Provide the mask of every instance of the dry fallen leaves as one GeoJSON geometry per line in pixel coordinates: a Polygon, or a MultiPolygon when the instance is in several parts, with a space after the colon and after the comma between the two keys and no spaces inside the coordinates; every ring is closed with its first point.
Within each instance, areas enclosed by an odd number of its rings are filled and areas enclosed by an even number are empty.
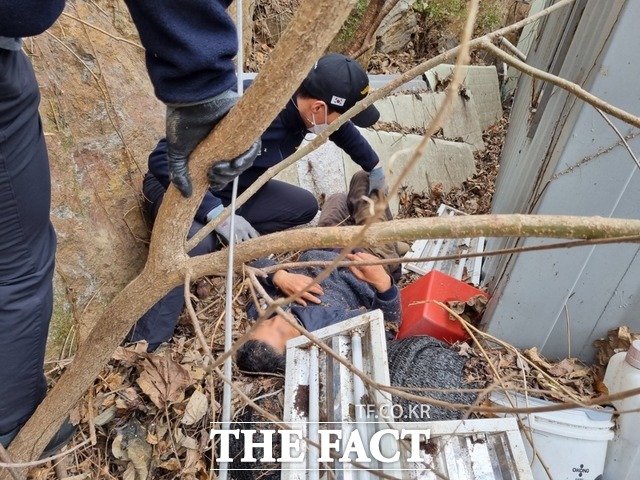
{"type": "Polygon", "coordinates": [[[620,326],[619,328],[613,329],[608,331],[606,338],[599,339],[594,342],[594,346],[597,350],[596,358],[597,358],[599,365],[606,366],[613,355],[623,351],[627,351],[634,340],[640,339],[640,333],[635,333],[631,332],[628,326],[620,326]]]}
{"type": "MultiPolygon", "coordinates": [[[[598,397],[604,393],[601,379],[602,371],[587,365],[575,358],[567,358],[554,361],[543,357],[535,347],[522,351],[518,349],[494,348],[485,347],[485,351],[491,363],[502,379],[507,379],[505,383],[507,388],[519,391],[526,390],[534,396],[548,400],[557,400],[566,401],[573,396],[583,400],[588,400],[598,397]]],[[[476,383],[482,386],[488,386],[497,382],[494,371],[489,367],[484,356],[477,347],[471,347],[465,344],[458,344],[459,353],[469,359],[465,367],[465,375],[469,383],[476,383]]]]}
{"type": "Polygon", "coordinates": [[[185,425],[192,425],[200,421],[208,411],[209,407],[208,397],[199,390],[195,390],[188,401],[181,423],[185,425]]]}
{"type": "Polygon", "coordinates": [[[176,362],[168,358],[164,355],[151,354],[147,354],[142,363],[143,370],[136,382],[144,392],[158,408],[163,409],[170,403],[180,401],[184,393],[184,389],[191,384],[191,379],[188,371],[176,362]]]}

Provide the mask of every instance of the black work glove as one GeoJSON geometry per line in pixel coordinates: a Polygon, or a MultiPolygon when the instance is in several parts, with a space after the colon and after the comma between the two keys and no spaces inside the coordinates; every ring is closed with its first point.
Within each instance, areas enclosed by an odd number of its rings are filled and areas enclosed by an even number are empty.
{"type": "Polygon", "coordinates": [[[231,161],[225,161],[217,163],[208,170],[207,176],[211,185],[211,190],[216,191],[221,190],[236,177],[242,173],[252,165],[256,157],[261,151],[261,141],[259,137],[249,149],[231,161]]]}
{"type": "MultiPolygon", "coordinates": [[[[238,96],[235,92],[228,90],[202,103],[190,105],[167,105],[166,130],[170,179],[184,197],[190,197],[192,193],[192,183],[189,176],[188,157],[196,147],[237,102],[238,96]]],[[[217,163],[208,173],[208,178],[213,183],[213,187],[219,190],[235,177],[251,166],[260,148],[259,139],[251,148],[231,161],[217,163]],[[217,174],[216,166],[224,175],[217,174]]]]}

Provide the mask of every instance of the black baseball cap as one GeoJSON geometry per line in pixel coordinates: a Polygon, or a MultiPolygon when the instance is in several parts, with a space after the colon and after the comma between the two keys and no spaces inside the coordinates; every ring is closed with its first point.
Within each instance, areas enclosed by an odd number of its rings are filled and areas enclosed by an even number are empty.
{"type": "MultiPolygon", "coordinates": [[[[355,59],[335,53],[322,56],[316,63],[302,84],[303,88],[313,97],[323,101],[337,112],[344,113],[369,94],[369,80],[367,74],[355,59]]],[[[358,127],[368,128],[377,122],[380,116],[379,111],[372,105],[350,119],[358,127]]]]}

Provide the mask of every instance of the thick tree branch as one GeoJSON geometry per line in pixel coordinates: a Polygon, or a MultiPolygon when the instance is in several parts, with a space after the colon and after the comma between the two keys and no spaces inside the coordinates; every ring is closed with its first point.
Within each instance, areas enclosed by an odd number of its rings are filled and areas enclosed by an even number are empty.
{"type": "MultiPolygon", "coordinates": [[[[188,257],[184,247],[186,235],[196,210],[207,189],[206,171],[213,162],[232,158],[249,147],[275,117],[338,31],[356,0],[306,0],[299,8],[289,27],[279,42],[268,63],[242,99],[191,156],[190,167],[195,195],[185,200],[174,187],[170,187],[166,194],[153,231],[148,260],[142,273],[127,286],[109,305],[84,343],[79,347],[73,362],[12,443],[8,451],[14,461],[23,462],[37,458],[60,426],[71,409],[79,400],[107,362],[134,322],[173,287],[181,283],[188,268],[188,257]],[[254,115],[259,104],[261,115],[254,115]]],[[[9,472],[0,472],[0,479],[8,479],[9,472]]]]}
{"type": "MultiPolygon", "coordinates": [[[[585,217],[577,216],[533,215],[511,214],[513,215],[483,215],[406,219],[377,223],[371,226],[358,246],[374,246],[395,241],[411,241],[418,239],[462,238],[483,236],[488,237],[523,237],[597,239],[620,237],[636,237],[640,235],[640,220],[607,218],[592,216],[585,217]]],[[[236,246],[235,259],[236,269],[255,258],[284,252],[316,248],[340,248],[348,244],[361,233],[361,227],[331,227],[299,229],[276,233],[244,242],[236,246]]],[[[195,278],[205,275],[225,275],[227,252],[223,250],[206,255],[189,258],[189,269],[195,278]]]]}
{"type": "Polygon", "coordinates": [[[398,2],[398,0],[389,0],[381,2],[379,0],[376,5],[371,5],[375,2],[371,2],[363,19],[346,54],[352,57],[356,58],[364,54],[371,46],[373,37],[377,31],[384,18],[388,15],[398,2]],[[376,15],[372,18],[368,17],[369,11],[375,9],[370,16],[376,15]]]}

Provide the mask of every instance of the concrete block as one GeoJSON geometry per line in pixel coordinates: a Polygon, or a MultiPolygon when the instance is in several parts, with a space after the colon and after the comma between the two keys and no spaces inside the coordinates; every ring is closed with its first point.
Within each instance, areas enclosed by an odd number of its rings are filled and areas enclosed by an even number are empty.
{"type": "MultiPolygon", "coordinates": [[[[433,119],[444,101],[446,94],[442,93],[423,92],[419,94],[412,95],[408,94],[388,97],[376,102],[376,106],[381,114],[381,121],[388,122],[396,122],[401,126],[413,128],[426,128],[433,119]]],[[[474,151],[483,151],[485,147],[482,137],[482,129],[480,125],[478,110],[473,96],[469,95],[467,99],[459,96],[454,100],[453,109],[443,127],[445,137],[462,141],[469,144],[474,151]]]]}
{"type": "MultiPolygon", "coordinates": [[[[429,191],[437,183],[441,183],[445,192],[459,185],[465,180],[476,172],[473,152],[469,145],[465,143],[445,141],[436,139],[427,143],[425,151],[402,182],[402,186],[407,186],[418,192],[429,191]]],[[[404,168],[408,163],[423,137],[416,135],[404,135],[396,133],[374,131],[361,129],[362,133],[379,155],[384,166],[388,184],[393,183],[401,174],[404,168]]],[[[346,157],[344,162],[345,172],[345,177],[347,181],[361,168],[346,157]]],[[[390,202],[392,212],[396,214],[398,210],[398,199],[395,195],[390,202]]]]}
{"type": "MultiPolygon", "coordinates": [[[[473,95],[477,109],[481,129],[484,130],[497,122],[502,117],[502,107],[500,97],[500,90],[496,68],[493,66],[469,66],[464,76],[463,84],[473,95]]],[[[454,72],[454,65],[442,64],[425,73],[432,88],[437,84],[436,76],[441,79],[445,78],[454,72]]]]}
{"type": "MultiPolygon", "coordinates": [[[[345,179],[342,150],[331,141],[327,141],[320,147],[306,156],[297,163],[298,181],[298,185],[314,193],[319,201],[332,194],[346,191],[348,183],[345,179]]],[[[301,148],[307,143],[304,141],[301,148]]]]}
{"type": "Polygon", "coordinates": [[[302,160],[295,164],[288,167],[275,176],[274,179],[295,185],[300,186],[298,169],[299,169],[298,165],[302,160]]]}

